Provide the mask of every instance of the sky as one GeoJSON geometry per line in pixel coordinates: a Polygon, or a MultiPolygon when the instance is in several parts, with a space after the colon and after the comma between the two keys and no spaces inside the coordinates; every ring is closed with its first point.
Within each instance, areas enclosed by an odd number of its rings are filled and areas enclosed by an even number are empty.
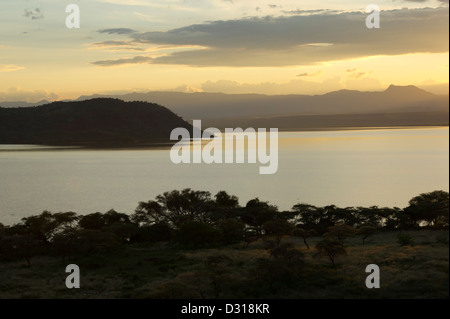
{"type": "Polygon", "coordinates": [[[448,93],[449,44],[448,39],[449,15],[448,0],[350,0],[346,1],[326,0],[167,0],[0,0],[0,101],[17,101],[36,102],[40,100],[74,99],[81,95],[157,91],[287,94],[319,94],[342,89],[373,91],[385,90],[389,85],[416,85],[435,93],[448,93]],[[376,4],[380,9],[380,28],[367,29],[365,21],[368,15],[365,11],[368,4],[376,4]],[[80,8],[80,28],[66,28],[66,7],[74,3],[80,8]]]}

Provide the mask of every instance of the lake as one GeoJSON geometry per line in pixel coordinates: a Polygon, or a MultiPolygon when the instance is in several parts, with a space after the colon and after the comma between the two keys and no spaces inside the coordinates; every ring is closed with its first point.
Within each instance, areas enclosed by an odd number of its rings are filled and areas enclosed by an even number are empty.
{"type": "Polygon", "coordinates": [[[331,204],[339,206],[372,206],[405,207],[412,197],[421,193],[436,190],[449,190],[449,128],[424,128],[302,132],[279,132],[279,160],[277,173],[272,175],[259,175],[259,164],[173,164],[170,159],[170,149],[98,150],[42,148],[38,146],[0,145],[0,223],[11,224],[18,222],[22,217],[38,214],[44,210],[57,211],[74,211],[80,214],[106,211],[112,208],[121,212],[132,213],[140,201],[148,201],[165,191],[187,188],[210,191],[213,195],[219,191],[224,190],[239,197],[241,205],[256,197],[276,205],[282,210],[291,208],[294,204],[302,202],[320,206],[331,204]]]}

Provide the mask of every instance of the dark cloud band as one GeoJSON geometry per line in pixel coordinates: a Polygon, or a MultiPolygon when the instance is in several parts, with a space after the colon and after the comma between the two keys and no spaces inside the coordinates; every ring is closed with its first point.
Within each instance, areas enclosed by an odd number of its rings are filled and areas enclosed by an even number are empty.
{"type": "Polygon", "coordinates": [[[213,22],[188,26],[163,32],[157,31],[130,34],[131,40],[136,43],[156,45],[184,45],[199,46],[204,49],[179,51],[155,58],[141,57],[93,62],[98,65],[114,65],[132,63],[175,64],[197,66],[280,66],[305,65],[328,61],[349,59],[358,57],[378,55],[393,55],[428,52],[435,53],[448,51],[448,8],[440,8],[406,9],[386,11],[381,11],[381,29],[367,29],[365,25],[366,14],[362,12],[338,13],[325,13],[309,15],[256,18],[213,22]]]}

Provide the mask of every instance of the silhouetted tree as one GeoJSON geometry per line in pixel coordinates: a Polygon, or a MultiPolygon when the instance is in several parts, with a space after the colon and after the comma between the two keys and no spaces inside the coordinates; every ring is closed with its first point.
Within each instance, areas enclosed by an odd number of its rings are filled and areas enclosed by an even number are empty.
{"type": "Polygon", "coordinates": [[[72,228],[68,228],[63,231],[55,235],[52,239],[51,243],[53,252],[58,255],[61,256],[63,265],[67,264],[66,263],[66,258],[70,255],[75,253],[81,247],[78,247],[79,243],[78,238],[79,230],[72,228]]]}
{"type": "Polygon", "coordinates": [[[34,238],[48,244],[52,237],[58,232],[64,230],[65,227],[71,227],[76,222],[78,218],[74,212],[57,213],[53,214],[48,211],[44,211],[39,215],[22,218],[22,224],[28,234],[32,234],[34,238]]]}
{"type": "Polygon", "coordinates": [[[416,196],[409,201],[409,206],[405,209],[405,213],[409,215],[416,223],[425,222],[429,225],[441,225],[444,227],[448,227],[449,211],[449,193],[444,191],[432,191],[434,192],[419,194],[421,195],[416,196]]]}
{"type": "Polygon", "coordinates": [[[98,212],[86,215],[80,217],[79,222],[79,226],[85,229],[95,230],[100,229],[105,226],[105,221],[103,217],[103,213],[98,212]]]}
{"type": "Polygon", "coordinates": [[[362,239],[363,245],[365,244],[365,240],[371,235],[375,233],[376,233],[376,228],[372,226],[363,226],[358,229],[358,233],[359,233],[362,239]]]}
{"type": "Polygon", "coordinates": [[[342,224],[344,225],[338,225],[332,226],[328,228],[328,232],[324,234],[324,236],[329,237],[333,237],[337,239],[339,241],[343,241],[347,238],[353,236],[355,236],[358,232],[356,229],[348,225],[342,224]]]}
{"type": "Polygon", "coordinates": [[[297,221],[303,226],[301,227],[308,230],[312,229],[316,230],[319,235],[325,233],[328,227],[333,226],[333,224],[328,215],[328,211],[330,209],[335,206],[328,206],[328,210],[326,208],[318,207],[312,205],[304,204],[297,204],[293,206],[293,211],[297,213],[296,221],[297,221]]]}
{"type": "Polygon", "coordinates": [[[277,207],[269,204],[268,202],[261,202],[258,197],[247,202],[246,207],[240,210],[240,217],[243,222],[251,227],[258,235],[262,234],[263,224],[269,221],[274,219],[277,213],[277,207]]]}
{"type": "Polygon", "coordinates": [[[109,226],[114,224],[117,223],[130,223],[130,218],[127,214],[123,213],[120,213],[112,209],[111,209],[103,215],[103,218],[105,222],[105,226],[109,226]]]}
{"type": "Polygon", "coordinates": [[[211,200],[209,192],[201,191],[195,191],[188,188],[181,191],[175,190],[157,196],[155,201],[150,201],[146,203],[140,202],[131,220],[136,222],[150,224],[154,223],[165,222],[177,228],[192,221],[209,222],[211,219],[211,213],[214,207],[214,202],[211,200]]]}
{"type": "Polygon", "coordinates": [[[230,195],[225,191],[220,191],[214,196],[215,198],[215,202],[216,206],[224,208],[235,209],[239,207],[239,202],[238,197],[234,196],[235,195],[230,195]]]}
{"type": "Polygon", "coordinates": [[[247,248],[251,243],[258,241],[261,237],[262,235],[257,234],[254,230],[246,229],[243,236],[244,237],[244,241],[243,248],[247,248]]]}
{"type": "Polygon", "coordinates": [[[317,254],[327,256],[330,260],[332,264],[333,268],[334,267],[336,266],[335,261],[336,256],[341,255],[345,255],[346,251],[342,241],[332,238],[328,237],[323,239],[319,242],[316,244],[317,254]]]}
{"type": "Polygon", "coordinates": [[[169,217],[162,205],[161,205],[156,201],[151,201],[145,202],[140,202],[136,209],[134,214],[132,214],[131,219],[134,223],[141,225],[145,225],[147,226],[160,223],[170,223],[169,217]]]}
{"type": "Polygon", "coordinates": [[[282,236],[290,234],[293,228],[293,225],[287,221],[283,219],[273,219],[275,220],[270,220],[268,221],[263,224],[263,228],[265,232],[265,234],[270,235],[274,235],[276,239],[277,245],[279,245],[281,240],[282,236]]]}
{"type": "Polygon", "coordinates": [[[309,238],[317,235],[317,233],[314,229],[308,230],[302,228],[297,226],[292,232],[293,235],[299,237],[301,237],[308,250],[310,249],[309,244],[308,246],[307,239],[309,238]]]}

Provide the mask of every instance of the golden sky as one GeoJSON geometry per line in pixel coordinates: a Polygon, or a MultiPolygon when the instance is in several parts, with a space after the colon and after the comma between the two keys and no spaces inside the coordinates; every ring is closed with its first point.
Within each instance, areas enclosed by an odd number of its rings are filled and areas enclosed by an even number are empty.
{"type": "Polygon", "coordinates": [[[55,0],[16,0],[0,2],[0,101],[21,101],[34,102],[44,99],[64,99],[97,93],[124,93],[132,91],[167,90],[190,92],[199,91],[233,93],[294,94],[319,94],[342,89],[369,90],[383,90],[389,85],[416,85],[437,93],[448,93],[448,0],[396,1],[387,0],[379,1],[381,28],[369,30],[365,24],[367,3],[355,0],[343,1],[239,0],[179,0],[175,1],[119,0],[72,0],[80,9],[80,29],[68,29],[65,25],[67,3],[55,0]]]}

